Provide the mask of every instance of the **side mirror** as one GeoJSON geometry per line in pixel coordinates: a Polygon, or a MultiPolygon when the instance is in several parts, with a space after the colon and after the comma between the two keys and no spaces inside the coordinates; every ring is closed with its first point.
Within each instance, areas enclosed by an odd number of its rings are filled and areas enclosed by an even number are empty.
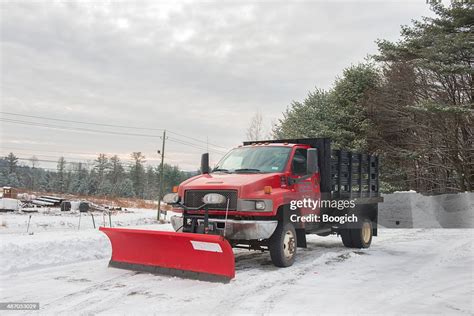
{"type": "Polygon", "coordinates": [[[307,174],[312,174],[316,173],[319,169],[318,170],[318,165],[317,150],[313,148],[311,148],[307,150],[307,160],[306,158],[307,164],[307,174]]]}
{"type": "Polygon", "coordinates": [[[210,172],[209,161],[209,153],[203,153],[201,159],[201,173],[204,174],[208,174],[210,172]]]}

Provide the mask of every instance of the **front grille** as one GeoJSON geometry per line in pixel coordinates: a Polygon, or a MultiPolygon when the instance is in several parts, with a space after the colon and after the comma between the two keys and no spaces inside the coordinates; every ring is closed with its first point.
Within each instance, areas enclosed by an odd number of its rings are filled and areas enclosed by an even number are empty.
{"type": "MultiPolygon", "coordinates": [[[[184,197],[184,205],[188,207],[199,207],[203,205],[202,200],[205,194],[212,193],[216,193],[220,194],[224,196],[228,199],[230,199],[229,206],[229,211],[235,211],[237,208],[237,190],[186,190],[184,197]]],[[[211,209],[226,210],[227,205],[227,201],[226,203],[213,205],[209,207],[211,209]]]]}

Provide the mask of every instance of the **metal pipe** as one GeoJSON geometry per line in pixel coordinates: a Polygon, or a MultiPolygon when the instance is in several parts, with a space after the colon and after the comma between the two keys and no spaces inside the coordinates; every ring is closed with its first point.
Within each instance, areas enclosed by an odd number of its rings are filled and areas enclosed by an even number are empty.
{"type": "Polygon", "coordinates": [[[230,199],[227,199],[226,213],[225,215],[224,228],[223,237],[225,237],[226,231],[226,226],[227,222],[228,214],[230,199]]]}

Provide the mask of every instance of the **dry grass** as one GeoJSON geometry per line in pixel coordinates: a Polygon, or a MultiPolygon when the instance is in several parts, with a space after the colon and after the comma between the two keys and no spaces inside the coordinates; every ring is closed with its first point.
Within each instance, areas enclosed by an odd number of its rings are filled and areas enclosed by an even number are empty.
{"type": "Polygon", "coordinates": [[[157,209],[157,203],[156,201],[140,199],[136,198],[128,198],[105,196],[97,196],[77,195],[67,194],[52,192],[37,192],[25,190],[22,190],[22,193],[34,194],[35,196],[47,195],[60,197],[71,200],[84,200],[92,202],[99,205],[127,208],[134,208],[157,209]]]}

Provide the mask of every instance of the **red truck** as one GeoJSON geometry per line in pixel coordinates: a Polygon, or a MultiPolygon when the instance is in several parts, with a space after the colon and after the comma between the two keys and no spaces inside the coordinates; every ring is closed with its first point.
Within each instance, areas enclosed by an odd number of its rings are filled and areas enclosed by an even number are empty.
{"type": "Polygon", "coordinates": [[[306,247],[306,234],[322,235],[339,234],[345,247],[366,248],[370,246],[373,236],[377,235],[378,204],[384,200],[379,195],[378,157],[341,150],[332,150],[330,138],[311,138],[245,142],[225,155],[213,169],[209,168],[209,154],[203,154],[201,161],[201,174],[182,182],[174,191],[164,197],[164,201],[173,206],[173,211],[181,214],[170,217],[175,232],[170,232],[101,228],[110,238],[113,248],[111,265],[126,268],[143,268],[147,271],[159,273],[164,272],[182,276],[177,271],[191,272],[195,276],[203,274],[230,279],[234,277],[234,257],[230,247],[269,251],[272,262],[279,267],[291,266],[294,262],[298,247],[306,247]]]}

